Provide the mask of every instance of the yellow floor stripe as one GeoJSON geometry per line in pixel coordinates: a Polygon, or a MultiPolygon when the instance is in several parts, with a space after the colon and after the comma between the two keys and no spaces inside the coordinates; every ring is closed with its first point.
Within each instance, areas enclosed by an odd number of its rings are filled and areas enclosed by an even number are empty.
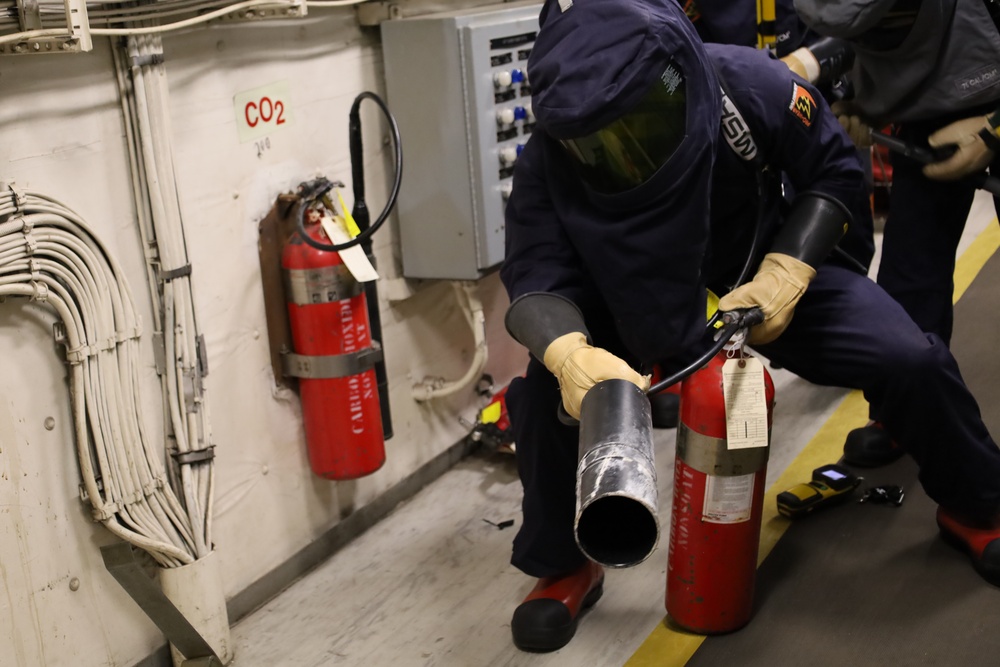
{"type": "MultiPolygon", "coordinates": [[[[838,460],[841,455],[844,440],[849,430],[867,421],[868,405],[860,391],[853,391],[845,398],[837,409],[765,494],[760,544],[758,555],[758,565],[764,560],[792,522],[777,514],[776,503],[777,494],[799,482],[815,468],[838,460]]],[[[624,667],[681,667],[686,664],[704,640],[705,636],[688,633],[669,625],[665,617],[626,663],[624,667]]]]}
{"type": "Polygon", "coordinates": [[[956,304],[990,257],[1000,248],[1000,227],[996,218],[978,235],[975,240],[959,258],[956,264],[955,277],[955,288],[953,300],[956,304]]]}
{"type": "MultiPolygon", "coordinates": [[[[758,562],[758,567],[767,556],[790,525],[790,521],[777,514],[776,505],[777,494],[808,477],[815,468],[840,459],[845,438],[849,430],[867,422],[868,406],[860,391],[851,391],[826,422],[765,494],[758,562]]],[[[706,638],[670,626],[666,616],[629,659],[623,667],[683,667],[706,638]]],[[[958,301],[987,261],[1000,247],[1000,226],[994,218],[956,262],[954,302],[958,301]]]]}

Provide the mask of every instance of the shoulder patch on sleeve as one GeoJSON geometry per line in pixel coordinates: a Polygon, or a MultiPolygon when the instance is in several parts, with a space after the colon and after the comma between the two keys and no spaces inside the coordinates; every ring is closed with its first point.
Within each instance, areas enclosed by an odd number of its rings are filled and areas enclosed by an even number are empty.
{"type": "Polygon", "coordinates": [[[695,1],[696,0],[682,0],[682,5],[686,15],[692,22],[699,20],[701,17],[700,11],[695,1]]]}
{"type": "Polygon", "coordinates": [[[789,106],[789,111],[807,128],[811,127],[817,108],[816,103],[810,92],[798,84],[793,82],[792,94],[789,106]]]}

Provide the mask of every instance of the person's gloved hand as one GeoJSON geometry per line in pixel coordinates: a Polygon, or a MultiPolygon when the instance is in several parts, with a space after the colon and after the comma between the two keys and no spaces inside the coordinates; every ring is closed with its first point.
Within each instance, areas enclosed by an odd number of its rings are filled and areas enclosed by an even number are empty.
{"type": "Polygon", "coordinates": [[[862,149],[867,149],[872,146],[871,133],[871,129],[858,114],[851,104],[843,101],[837,101],[832,104],[830,108],[837,118],[838,121],[847,133],[857,148],[862,149]]]}
{"type": "Polygon", "coordinates": [[[779,59],[792,71],[810,83],[815,83],[819,76],[820,72],[820,65],[817,59],[808,48],[802,47],[779,59]]]}
{"type": "Polygon", "coordinates": [[[735,289],[720,300],[719,309],[725,311],[759,306],[765,315],[764,322],[751,328],[748,340],[749,344],[762,344],[772,342],[786,329],[792,318],[796,304],[816,273],[815,269],[802,261],[781,253],[768,253],[764,258],[753,280],[735,289]]]}
{"type": "Polygon", "coordinates": [[[931,147],[938,147],[950,144],[956,144],[958,148],[950,158],[923,166],[923,173],[929,178],[940,180],[955,180],[984,169],[994,157],[994,151],[987,144],[988,138],[983,136],[983,130],[998,141],[988,120],[988,116],[977,116],[957,121],[940,129],[929,136],[928,142],[931,147]]]}
{"type": "Polygon", "coordinates": [[[610,379],[622,379],[630,381],[644,391],[650,387],[650,376],[642,376],[634,370],[623,360],[603,349],[594,347],[587,343],[586,336],[580,332],[572,332],[561,336],[550,343],[544,353],[543,363],[558,379],[564,406],[568,414],[576,419],[580,419],[580,406],[584,396],[590,388],[599,382],[610,379]]]}

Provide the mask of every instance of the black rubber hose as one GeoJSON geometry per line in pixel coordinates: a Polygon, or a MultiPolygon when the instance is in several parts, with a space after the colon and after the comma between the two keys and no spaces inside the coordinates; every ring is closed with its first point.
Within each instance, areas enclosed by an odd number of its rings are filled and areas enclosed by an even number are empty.
{"type": "MultiPolygon", "coordinates": [[[[352,180],[354,199],[352,215],[360,231],[364,232],[370,228],[370,213],[365,200],[364,156],[359,108],[367,93],[362,93],[355,100],[349,115],[349,145],[352,170],[352,180]]],[[[392,439],[393,430],[389,397],[387,372],[384,357],[384,343],[383,355],[374,367],[379,398],[383,435],[384,440],[392,439]]],[[[382,345],[381,323],[377,282],[373,280],[363,284],[372,337],[382,345]]],[[[361,244],[370,263],[375,267],[376,263],[370,238],[361,244]]]]}
{"type": "MultiPolygon", "coordinates": [[[[758,190],[758,206],[756,223],[746,261],[732,289],[745,283],[754,267],[755,259],[760,247],[766,212],[768,191],[766,182],[767,176],[762,169],[757,169],[756,173],[758,190]]],[[[741,326],[733,327],[731,322],[721,330],[715,345],[707,352],[690,365],[655,384],[647,392],[648,396],[659,393],[696,371],[716,354],[736,332],[741,326]]],[[[738,323],[743,322],[742,326],[749,326],[763,322],[763,312],[755,308],[742,313],[733,311],[738,323]]],[[[724,313],[717,309],[707,322],[707,328],[712,329],[724,313]]]]}
{"type": "Polygon", "coordinates": [[[713,346],[694,361],[684,368],[663,379],[651,387],[646,393],[650,395],[658,393],[687,377],[702,367],[718,353],[740,329],[763,323],[764,315],[761,309],[755,307],[744,311],[729,311],[720,314],[724,323],[713,346]]]}
{"type": "MultiPolygon", "coordinates": [[[[389,122],[394,145],[395,165],[395,173],[394,182],[387,203],[378,217],[367,230],[362,231],[357,237],[341,244],[325,244],[312,238],[306,233],[304,223],[306,210],[310,204],[324,196],[335,184],[325,179],[319,179],[310,183],[301,194],[302,201],[296,216],[296,225],[300,235],[306,244],[319,250],[337,252],[367,242],[385,221],[395,204],[400,188],[403,166],[403,156],[399,131],[395,120],[385,103],[376,94],[366,91],[357,96],[351,110],[352,118],[357,115],[360,102],[364,99],[371,99],[380,107],[389,122]]],[[[357,166],[352,167],[356,176],[357,166]]]]}

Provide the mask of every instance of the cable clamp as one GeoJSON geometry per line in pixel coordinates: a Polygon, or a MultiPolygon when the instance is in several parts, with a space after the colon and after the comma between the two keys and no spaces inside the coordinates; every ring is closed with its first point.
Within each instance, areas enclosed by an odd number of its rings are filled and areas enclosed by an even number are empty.
{"type": "Polygon", "coordinates": [[[73,365],[81,363],[91,356],[95,356],[100,350],[94,345],[83,345],[72,349],[67,349],[66,356],[68,362],[73,365]]]}
{"type": "Polygon", "coordinates": [[[13,222],[20,221],[22,226],[21,231],[26,235],[30,233],[33,229],[34,225],[34,221],[30,218],[26,218],[22,215],[18,215],[20,216],[15,216],[9,221],[13,222]]]}
{"type": "Polygon", "coordinates": [[[44,282],[32,281],[31,286],[32,284],[33,293],[30,299],[42,303],[46,302],[49,294],[49,290],[47,286],[44,282]]]}
{"type": "Polygon", "coordinates": [[[26,197],[23,191],[14,184],[14,182],[10,182],[6,184],[12,196],[12,202],[17,210],[19,211],[24,208],[26,201],[26,197]]]}
{"type": "Polygon", "coordinates": [[[124,499],[123,506],[127,507],[132,506],[144,501],[146,497],[143,489],[139,488],[134,491],[128,498],[124,499]]]}
{"type": "Polygon", "coordinates": [[[204,462],[213,460],[215,456],[214,451],[215,445],[211,445],[202,449],[185,452],[174,451],[170,453],[178,465],[186,465],[204,462]]]}
{"type": "Polygon", "coordinates": [[[25,240],[26,252],[29,256],[34,254],[38,244],[37,241],[30,232],[25,232],[25,240]]]}
{"type": "Polygon", "coordinates": [[[147,483],[142,486],[142,494],[144,498],[148,498],[154,496],[161,487],[159,477],[151,480],[147,483]]]}
{"type": "Polygon", "coordinates": [[[159,274],[159,279],[163,281],[169,281],[179,277],[190,276],[192,271],[190,263],[181,267],[167,271],[161,271],[159,274]]]}
{"type": "Polygon", "coordinates": [[[102,504],[102,507],[93,507],[92,511],[92,515],[95,521],[102,522],[106,521],[115,517],[120,508],[119,504],[115,502],[102,504]]]}
{"type": "Polygon", "coordinates": [[[141,337],[141,326],[138,322],[136,326],[126,330],[116,331],[115,339],[116,343],[120,344],[129,340],[137,339],[141,337]]]}
{"type": "Polygon", "coordinates": [[[160,52],[146,55],[134,56],[131,57],[131,63],[133,67],[138,67],[159,65],[165,62],[164,53],[160,52]]]}
{"type": "Polygon", "coordinates": [[[32,281],[39,281],[41,278],[41,265],[39,261],[33,258],[29,259],[29,269],[31,273],[31,277],[32,281]]]}

